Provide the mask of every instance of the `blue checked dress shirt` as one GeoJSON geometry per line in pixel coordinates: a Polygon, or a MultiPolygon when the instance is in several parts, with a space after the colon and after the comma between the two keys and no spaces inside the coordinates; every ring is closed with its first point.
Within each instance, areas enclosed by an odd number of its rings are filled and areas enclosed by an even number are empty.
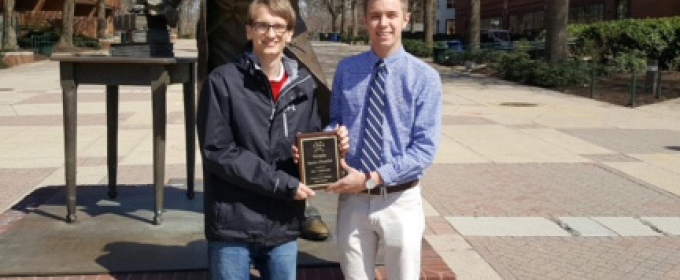
{"type": "MultiPolygon", "coordinates": [[[[385,97],[384,118],[382,124],[382,149],[380,153],[380,164],[373,171],[377,171],[388,186],[404,183],[421,178],[426,167],[432,164],[437,151],[441,134],[442,102],[442,85],[438,72],[421,60],[411,55],[402,48],[394,54],[384,59],[385,65],[385,97]]],[[[337,67],[333,83],[333,92],[331,98],[331,122],[326,129],[330,130],[337,125],[346,125],[349,131],[350,149],[346,158],[348,165],[364,172],[361,161],[366,159],[362,149],[368,119],[366,107],[371,82],[375,71],[374,67],[380,58],[373,52],[369,51],[342,60],[337,67]]]]}

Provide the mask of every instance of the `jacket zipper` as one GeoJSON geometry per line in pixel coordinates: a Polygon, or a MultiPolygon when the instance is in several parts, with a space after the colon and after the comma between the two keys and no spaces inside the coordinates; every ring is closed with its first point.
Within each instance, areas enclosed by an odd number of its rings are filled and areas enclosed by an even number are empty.
{"type": "MultiPolygon", "coordinates": [[[[292,83],[281,92],[279,96],[279,100],[283,100],[282,98],[293,88],[311,78],[311,76],[308,76],[304,78],[295,82],[296,83],[292,83]]],[[[285,137],[289,137],[289,131],[287,123],[287,109],[283,109],[283,119],[284,133],[285,137]]],[[[274,106],[270,120],[271,121],[273,120],[276,108],[276,104],[274,104],[274,106]]]]}

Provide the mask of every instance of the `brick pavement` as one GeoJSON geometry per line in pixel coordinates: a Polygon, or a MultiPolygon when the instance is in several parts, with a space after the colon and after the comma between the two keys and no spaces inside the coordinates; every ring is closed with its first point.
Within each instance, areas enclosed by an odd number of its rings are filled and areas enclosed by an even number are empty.
{"type": "MultiPolygon", "coordinates": [[[[450,271],[429,276],[443,277],[452,270],[462,279],[678,279],[678,234],[667,228],[653,225],[667,216],[671,222],[680,215],[680,102],[671,101],[632,109],[618,107],[553,91],[523,86],[491,78],[465,74],[439,66],[444,87],[443,133],[441,149],[423,181],[424,206],[427,214],[426,243],[423,256],[440,256],[430,262],[435,267],[450,271]],[[603,228],[608,220],[631,222],[661,236],[625,237],[612,228],[614,235],[607,237],[580,236],[562,225],[558,228],[568,237],[535,237],[541,230],[521,236],[475,236],[463,234],[450,223],[457,217],[472,220],[476,218],[495,218],[502,223],[519,218],[541,219],[554,227],[558,218],[588,219],[603,228]],[[645,217],[660,217],[646,223],[645,217]],[[533,106],[511,106],[527,103],[533,106]]],[[[0,132],[7,135],[24,135],[39,139],[60,137],[60,92],[54,76],[56,65],[39,61],[20,69],[24,74],[0,81],[0,88],[9,88],[12,93],[0,95],[0,132]],[[21,126],[20,120],[28,120],[33,125],[21,126]],[[44,82],[20,84],[24,79],[44,82]]],[[[149,182],[150,173],[150,141],[146,132],[150,126],[148,103],[138,89],[121,90],[121,126],[126,132],[127,143],[121,143],[120,184],[149,182]]],[[[78,96],[85,105],[79,113],[83,151],[79,150],[79,183],[105,183],[105,153],[95,148],[102,143],[103,109],[101,88],[80,87],[92,94],[78,96]]],[[[43,141],[53,154],[45,158],[0,159],[0,166],[20,165],[0,174],[0,179],[9,191],[0,200],[5,205],[38,186],[63,184],[63,163],[53,159],[63,157],[61,142],[53,146],[43,141]],[[48,175],[34,173],[24,164],[31,164],[48,175]]],[[[335,64],[343,56],[368,49],[364,46],[320,43],[314,46],[330,82],[335,64]]],[[[167,175],[184,174],[182,141],[169,144],[167,175]]],[[[202,272],[189,273],[126,275],[113,275],[117,278],[205,278],[202,272]]],[[[181,108],[178,102],[169,99],[169,131],[181,130],[181,108]]],[[[317,270],[301,273],[305,279],[325,278],[336,279],[339,275],[337,269],[325,272],[317,270]]],[[[170,87],[169,92],[180,93],[179,89],[170,87]]],[[[520,229],[523,224],[509,225],[520,229]]]]}
{"type": "Polygon", "coordinates": [[[504,279],[534,279],[538,280],[559,279],[609,279],[613,280],[634,279],[680,279],[680,237],[647,237],[641,238],[619,237],[500,237],[493,238],[487,237],[469,237],[468,240],[479,253],[486,258],[504,279]]]}
{"type": "Polygon", "coordinates": [[[622,108],[546,90],[527,87],[483,77],[455,72],[450,80],[444,75],[444,126],[443,144],[435,165],[428,170],[423,181],[423,194],[437,216],[429,217],[431,225],[429,238],[461,279],[680,279],[680,258],[678,248],[680,237],[670,223],[661,228],[646,220],[644,216],[666,217],[658,220],[678,221],[680,214],[680,172],[678,146],[680,142],[680,120],[673,112],[680,109],[680,101],[638,110],[622,108]],[[605,237],[580,236],[604,232],[610,235],[605,237]],[[514,103],[533,104],[527,107],[504,106],[514,103]],[[450,229],[445,222],[455,225],[450,229]]]}
{"type": "Polygon", "coordinates": [[[434,165],[427,172],[422,184],[428,187],[423,188],[424,196],[442,216],[484,216],[497,217],[536,216],[545,217],[570,216],[680,216],[680,197],[673,195],[626,175],[596,163],[577,163],[573,164],[555,163],[546,163],[538,164],[524,163],[522,164],[466,164],[434,165]]]}

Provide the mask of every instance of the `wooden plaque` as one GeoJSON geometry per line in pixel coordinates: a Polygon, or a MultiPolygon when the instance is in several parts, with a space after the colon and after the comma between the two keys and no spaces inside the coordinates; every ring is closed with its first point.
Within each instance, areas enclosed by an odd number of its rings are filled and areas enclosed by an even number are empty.
{"type": "Polygon", "coordinates": [[[300,154],[299,166],[300,174],[300,180],[306,185],[312,189],[323,189],[332,183],[336,182],[341,176],[340,158],[338,138],[335,132],[320,132],[316,133],[303,133],[298,135],[297,142],[297,147],[300,154]]]}

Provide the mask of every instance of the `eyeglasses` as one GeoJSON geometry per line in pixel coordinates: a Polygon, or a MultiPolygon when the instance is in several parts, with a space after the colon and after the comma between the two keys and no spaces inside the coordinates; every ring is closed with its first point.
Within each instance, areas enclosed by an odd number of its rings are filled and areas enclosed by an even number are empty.
{"type": "Polygon", "coordinates": [[[288,25],[280,24],[271,24],[264,22],[254,22],[249,25],[259,34],[264,34],[268,32],[270,28],[273,30],[276,35],[281,35],[288,30],[289,30],[289,26],[288,25]]]}

